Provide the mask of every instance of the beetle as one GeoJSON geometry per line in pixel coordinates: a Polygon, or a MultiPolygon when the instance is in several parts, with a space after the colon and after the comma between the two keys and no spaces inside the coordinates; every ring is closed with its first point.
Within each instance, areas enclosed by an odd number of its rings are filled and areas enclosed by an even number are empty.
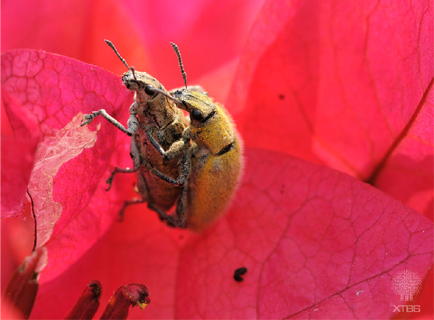
{"type": "MultiPolygon", "coordinates": [[[[213,222],[218,219],[228,206],[241,179],[243,164],[243,144],[230,115],[222,105],[213,102],[207,93],[201,92],[196,88],[193,90],[186,87],[172,92],[173,100],[179,108],[188,112],[190,116],[189,127],[185,130],[181,142],[187,144],[191,140],[192,144],[188,146],[182,157],[179,167],[179,176],[175,179],[163,173],[149,163],[148,167],[152,174],[174,185],[183,187],[181,194],[176,207],[175,216],[160,212],[160,216],[168,216],[167,220],[172,221],[175,226],[183,228],[188,227],[191,231],[201,232],[213,222]]],[[[167,159],[178,153],[175,147],[164,150],[158,142],[151,137],[150,142],[161,155],[167,159]]],[[[173,42],[172,45],[177,53],[185,84],[186,79],[178,48],[173,42]]]]}
{"type": "MultiPolygon", "coordinates": [[[[110,41],[105,40],[129,70],[122,75],[122,80],[126,88],[135,92],[134,101],[129,110],[130,114],[126,128],[103,109],[84,115],[84,121],[81,126],[91,123],[96,116],[100,115],[126,134],[131,136],[130,153],[133,163],[133,168],[125,168],[115,167],[107,181],[108,185],[107,192],[110,188],[116,173],[137,173],[137,191],[141,198],[126,201],[119,215],[122,220],[124,209],[131,204],[147,202],[148,207],[155,212],[160,213],[171,208],[178,198],[182,190],[179,186],[169,183],[150,174],[148,166],[156,168],[166,175],[173,177],[179,176],[179,168],[178,163],[189,146],[189,142],[183,139],[187,123],[182,111],[176,107],[174,101],[161,83],[146,72],[136,72],[134,68],[129,66],[110,41]],[[165,150],[171,148],[171,157],[164,157],[149,144],[149,138],[157,142],[165,150]]],[[[159,214],[160,219],[165,220],[168,216],[159,214]]],[[[169,220],[168,225],[174,225],[169,220]]]]}

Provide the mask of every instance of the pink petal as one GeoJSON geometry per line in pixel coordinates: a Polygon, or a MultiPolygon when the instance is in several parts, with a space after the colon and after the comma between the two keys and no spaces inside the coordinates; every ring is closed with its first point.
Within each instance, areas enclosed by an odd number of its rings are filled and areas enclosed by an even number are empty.
{"type": "Polygon", "coordinates": [[[4,112],[4,117],[2,117],[2,129],[4,125],[9,127],[6,132],[2,130],[2,153],[1,164],[4,169],[1,174],[1,182],[2,190],[1,195],[2,203],[1,218],[18,216],[24,219],[23,210],[26,203],[26,194],[35,157],[37,147],[42,137],[38,130],[38,121],[32,115],[22,111],[19,99],[23,97],[16,96],[12,93],[7,92],[7,86],[3,86],[3,79],[5,79],[8,71],[3,69],[3,65],[6,65],[7,55],[2,55],[2,109],[4,112]],[[15,129],[15,137],[12,132],[12,128],[10,125],[11,118],[15,129]],[[4,108],[7,103],[7,110],[4,108]]]}
{"type": "Polygon", "coordinates": [[[433,132],[434,114],[434,91],[431,85],[427,94],[426,98],[418,111],[415,115],[415,119],[412,126],[404,132],[404,136],[389,157],[373,181],[376,186],[390,195],[424,214],[432,220],[434,211],[433,202],[433,170],[434,166],[433,155],[433,140],[434,136],[433,132]]]}
{"type": "Polygon", "coordinates": [[[118,74],[126,71],[125,67],[103,40],[108,39],[114,42],[126,60],[136,66],[138,70],[143,69],[146,64],[144,49],[134,23],[121,3],[115,0],[93,1],[57,1],[43,0],[36,2],[29,0],[24,0],[19,2],[9,1],[2,2],[2,51],[25,48],[49,51],[71,57],[89,63],[101,66],[118,74]]]}
{"type": "MultiPolygon", "coordinates": [[[[143,311],[136,307],[129,311],[129,319],[158,318],[169,319],[174,317],[175,295],[175,288],[180,248],[189,236],[188,231],[171,229],[163,225],[154,212],[147,211],[146,205],[139,205],[128,208],[125,214],[125,218],[122,223],[114,223],[107,233],[76,262],[60,273],[50,265],[68,264],[68,254],[64,249],[69,250],[67,242],[56,244],[54,240],[48,250],[56,250],[55,257],[59,260],[53,261],[43,270],[40,281],[41,285],[32,315],[33,318],[64,318],[71,309],[84,286],[92,279],[97,279],[102,283],[103,291],[100,298],[101,306],[94,319],[99,319],[108,300],[119,286],[132,282],[143,283],[149,288],[152,302],[143,311]],[[54,308],[47,308],[48,304],[57,306],[54,308]],[[52,277],[51,272],[55,272],[56,277],[52,277]],[[53,296],[53,292],[60,293],[53,296]]],[[[83,215],[79,215],[76,219],[82,221],[83,225],[87,225],[83,215]]],[[[72,239],[75,227],[70,225],[72,239]]]]}
{"type": "Polygon", "coordinates": [[[234,60],[226,64],[199,78],[196,83],[199,83],[205,90],[215,101],[223,104],[228,98],[230,87],[235,74],[238,59],[234,59],[234,60]]]}
{"type": "Polygon", "coordinates": [[[408,269],[423,278],[432,265],[432,222],[378,190],[351,177],[341,173],[280,154],[263,151],[249,151],[247,155],[246,177],[230,211],[224,220],[202,237],[195,239],[184,248],[181,254],[176,298],[177,318],[356,318],[385,318],[393,315],[392,304],[400,305],[400,296],[394,293],[391,280],[399,270],[408,269]],[[242,283],[233,280],[234,270],[242,266],[248,267],[242,283]]]}
{"type": "MultiPolygon", "coordinates": [[[[417,125],[412,122],[419,105],[432,82],[434,73],[433,20],[433,6],[427,1],[412,2],[408,7],[397,2],[375,1],[356,2],[348,1],[293,2],[281,1],[268,1],[254,27],[237,72],[237,77],[231,91],[228,107],[239,114],[236,119],[247,145],[287,153],[313,162],[320,163],[355,176],[362,180],[369,180],[371,176],[400,141],[403,129],[417,125]]],[[[432,195],[432,180],[428,176],[420,186],[430,183],[432,195]]],[[[420,207],[429,208],[432,196],[420,207]]],[[[401,169],[399,180],[404,180],[406,176],[401,169]]],[[[431,148],[426,155],[428,160],[433,153],[431,148]]],[[[414,141],[412,149],[418,149],[418,142],[414,141]]],[[[426,196],[414,195],[420,199],[426,196]]]]}
{"type": "MultiPolygon", "coordinates": [[[[108,166],[112,153],[117,145],[126,146],[125,137],[121,135],[115,144],[117,130],[106,121],[97,120],[88,127],[79,127],[84,114],[102,108],[115,117],[125,114],[131,101],[131,93],[123,87],[120,78],[100,68],[83,63],[76,60],[40,51],[18,50],[2,54],[2,89],[5,107],[17,139],[25,138],[27,133],[20,122],[26,121],[33,128],[32,135],[40,135],[43,139],[36,154],[34,166],[28,189],[32,196],[38,228],[37,239],[38,247],[57,237],[62,238],[62,231],[81,213],[88,221],[90,228],[86,228],[85,236],[73,241],[74,252],[70,253],[70,263],[88,249],[106,230],[116,215],[116,208],[120,208],[126,194],[114,193],[108,196],[103,192],[104,184],[97,188],[102,179],[103,184],[110,171],[108,166]],[[28,114],[30,118],[19,117],[20,113],[28,114]]],[[[77,226],[76,235],[83,233],[83,225],[77,226]]],[[[127,152],[121,152],[125,159],[129,157],[127,152]]],[[[58,268],[67,268],[66,264],[60,264],[58,268]]],[[[49,259],[55,259],[49,252],[49,259]]],[[[69,249],[63,248],[67,254],[69,249]]]]}
{"type": "Polygon", "coordinates": [[[408,269],[423,278],[432,264],[432,222],[378,190],[347,175],[282,154],[248,149],[245,177],[229,212],[213,227],[201,235],[191,235],[186,231],[170,229],[159,222],[155,214],[144,212],[145,205],[130,209],[123,223],[115,224],[101,240],[65,272],[48,282],[41,278],[40,293],[35,304],[34,317],[62,317],[70,309],[86,282],[96,277],[104,287],[101,303],[107,300],[112,292],[122,284],[133,281],[145,284],[150,289],[152,302],[143,312],[136,308],[131,310],[129,318],[275,318],[292,317],[305,318],[312,316],[319,318],[382,318],[393,316],[393,304],[400,304],[400,296],[394,293],[391,279],[401,270],[408,269]],[[233,278],[234,270],[243,266],[248,269],[243,282],[236,282],[233,278]],[[48,303],[58,306],[47,310],[48,303]],[[53,298],[51,292],[62,292],[53,298]]]}
{"type": "MultiPolygon", "coordinates": [[[[19,48],[41,49],[75,58],[85,62],[98,65],[118,74],[126,69],[102,40],[109,39],[114,43],[123,57],[138,70],[144,70],[156,76],[169,88],[182,86],[182,80],[176,57],[169,42],[172,41],[180,45],[191,84],[199,84],[195,79],[229,62],[238,56],[244,44],[253,22],[264,0],[256,0],[241,2],[208,0],[204,1],[191,1],[184,3],[172,0],[156,1],[152,2],[116,0],[84,2],[67,0],[59,2],[46,0],[36,3],[30,0],[24,0],[19,3],[11,1],[2,4],[3,19],[2,20],[2,51],[19,48]]],[[[213,83],[218,86],[218,82],[213,83]]]]}
{"type": "MultiPolygon", "coordinates": [[[[158,78],[167,88],[171,88],[183,86],[182,79],[175,54],[170,46],[169,42],[174,42],[179,46],[190,84],[201,84],[197,78],[230,62],[238,56],[250,31],[251,26],[264,0],[239,1],[223,0],[218,1],[212,0],[197,0],[185,2],[180,2],[172,0],[152,1],[122,1],[132,18],[138,25],[137,29],[142,39],[150,49],[148,53],[150,61],[149,72],[158,78]]],[[[213,86],[221,86],[219,82],[215,81],[213,86]]]]}
{"type": "Polygon", "coordinates": [[[10,217],[21,216],[26,202],[25,198],[27,188],[30,178],[31,171],[33,166],[34,158],[38,141],[34,140],[15,139],[6,137],[2,137],[1,141],[2,151],[2,164],[3,169],[1,173],[1,218],[10,217]]]}

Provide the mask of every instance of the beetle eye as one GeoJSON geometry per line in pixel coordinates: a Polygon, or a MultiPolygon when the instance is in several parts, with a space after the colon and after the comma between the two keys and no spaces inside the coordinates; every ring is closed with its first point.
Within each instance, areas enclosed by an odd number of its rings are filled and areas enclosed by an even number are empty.
{"type": "Polygon", "coordinates": [[[191,112],[191,118],[197,121],[201,121],[203,119],[203,115],[202,114],[199,110],[195,109],[195,110],[191,112]]]}
{"type": "Polygon", "coordinates": [[[155,91],[153,90],[153,86],[149,85],[150,86],[146,86],[144,90],[147,95],[152,96],[155,94],[155,91]]]}

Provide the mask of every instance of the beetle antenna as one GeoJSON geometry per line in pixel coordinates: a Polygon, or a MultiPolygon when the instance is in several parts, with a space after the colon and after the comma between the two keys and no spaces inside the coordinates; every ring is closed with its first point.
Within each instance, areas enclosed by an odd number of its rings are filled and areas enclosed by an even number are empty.
{"type": "Polygon", "coordinates": [[[137,79],[135,73],[135,69],[132,65],[130,69],[130,70],[132,73],[134,80],[137,81],[137,79]]]}
{"type": "Polygon", "coordinates": [[[124,64],[128,69],[128,70],[132,70],[131,69],[128,65],[125,59],[120,56],[122,55],[120,55],[115,47],[111,41],[105,39],[104,41],[110,46],[118,57],[124,64]]]}
{"type": "Polygon", "coordinates": [[[178,58],[179,64],[183,78],[186,89],[187,89],[187,75],[184,69],[182,61],[180,52],[178,46],[172,42],[171,43],[171,44],[173,48],[176,53],[178,58]]]}
{"type": "Polygon", "coordinates": [[[156,88],[152,86],[147,86],[146,89],[155,93],[157,93],[161,94],[166,97],[178,104],[181,104],[181,102],[175,98],[171,96],[171,95],[160,89],[156,88]]]}

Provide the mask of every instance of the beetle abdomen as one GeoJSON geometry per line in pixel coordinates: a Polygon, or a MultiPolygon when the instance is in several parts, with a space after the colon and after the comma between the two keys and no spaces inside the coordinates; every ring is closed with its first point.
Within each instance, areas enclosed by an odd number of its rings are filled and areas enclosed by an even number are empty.
{"type": "Polygon", "coordinates": [[[243,162],[242,155],[242,142],[237,134],[233,146],[229,151],[222,154],[209,154],[205,162],[193,157],[191,174],[189,184],[189,193],[187,207],[187,227],[192,230],[198,232],[203,230],[222,215],[229,205],[240,180],[243,162]]]}

